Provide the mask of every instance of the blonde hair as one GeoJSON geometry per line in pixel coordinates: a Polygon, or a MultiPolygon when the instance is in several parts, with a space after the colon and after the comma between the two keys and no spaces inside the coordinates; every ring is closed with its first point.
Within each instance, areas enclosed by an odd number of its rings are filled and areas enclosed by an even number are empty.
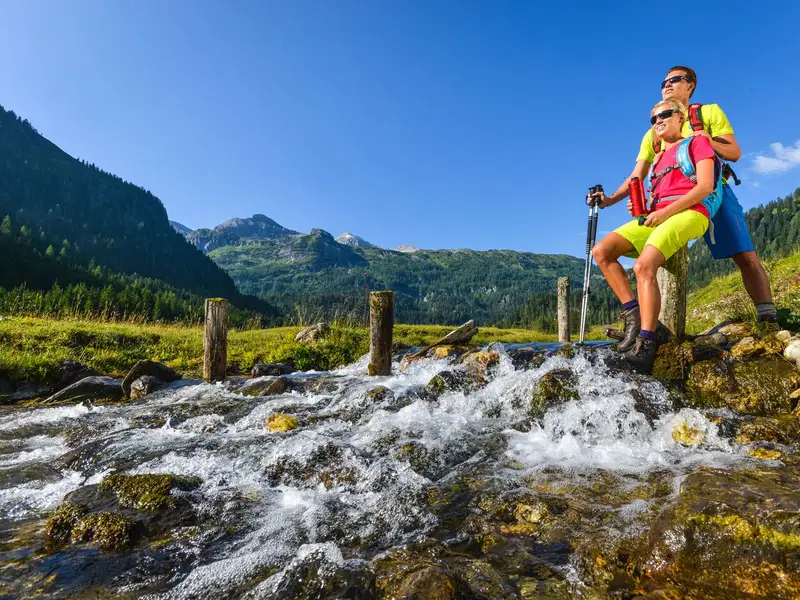
{"type": "Polygon", "coordinates": [[[661,106],[667,106],[672,109],[681,114],[684,122],[686,119],[687,113],[686,109],[682,103],[678,100],[671,98],[670,99],[662,100],[655,104],[651,110],[651,113],[661,106]]]}

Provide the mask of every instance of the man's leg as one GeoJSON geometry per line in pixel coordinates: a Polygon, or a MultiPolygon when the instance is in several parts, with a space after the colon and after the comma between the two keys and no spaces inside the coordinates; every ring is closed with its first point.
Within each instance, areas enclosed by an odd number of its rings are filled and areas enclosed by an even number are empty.
{"type": "Polygon", "coordinates": [[[759,320],[774,321],[776,317],[776,312],[773,301],[769,280],[765,270],[755,251],[746,251],[735,254],[731,257],[740,270],[744,286],[756,307],[758,311],[759,320]]]}

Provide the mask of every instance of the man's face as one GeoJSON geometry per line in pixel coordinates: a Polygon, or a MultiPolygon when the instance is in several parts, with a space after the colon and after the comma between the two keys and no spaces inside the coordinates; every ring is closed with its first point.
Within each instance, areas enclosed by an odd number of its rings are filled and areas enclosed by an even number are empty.
{"type": "Polygon", "coordinates": [[[690,94],[695,84],[687,82],[685,78],[686,72],[682,70],[673,70],[668,73],[665,78],[665,83],[662,88],[662,99],[667,99],[674,98],[682,101],[689,98],[690,94]],[[677,81],[670,81],[679,76],[683,76],[677,81]]]}

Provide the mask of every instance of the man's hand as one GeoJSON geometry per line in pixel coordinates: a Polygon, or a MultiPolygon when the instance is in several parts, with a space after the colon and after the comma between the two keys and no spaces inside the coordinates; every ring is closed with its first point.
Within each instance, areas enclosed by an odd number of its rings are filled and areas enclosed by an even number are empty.
{"type": "Polygon", "coordinates": [[[713,141],[711,136],[705,129],[698,131],[693,131],[690,135],[690,137],[701,136],[706,137],[709,141],[713,141]]]}
{"type": "Polygon", "coordinates": [[[654,211],[649,214],[643,225],[647,227],[656,227],[666,221],[671,215],[670,211],[665,208],[658,210],[654,211]]]}
{"type": "Polygon", "coordinates": [[[591,206],[591,205],[596,204],[601,208],[605,208],[613,204],[606,195],[604,191],[593,194],[587,194],[587,198],[586,203],[591,206]]]}

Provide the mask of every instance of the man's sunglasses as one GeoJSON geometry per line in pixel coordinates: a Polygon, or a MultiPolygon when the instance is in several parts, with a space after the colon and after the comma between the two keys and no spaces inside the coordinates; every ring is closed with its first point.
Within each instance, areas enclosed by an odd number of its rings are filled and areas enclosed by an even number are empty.
{"type": "Polygon", "coordinates": [[[685,75],[679,75],[670,77],[661,82],[661,89],[663,89],[668,83],[675,84],[682,80],[689,82],[685,75]]]}
{"type": "Polygon", "coordinates": [[[677,111],[673,109],[668,109],[661,112],[651,116],[650,121],[651,125],[655,125],[658,119],[665,120],[674,115],[677,111]]]}

